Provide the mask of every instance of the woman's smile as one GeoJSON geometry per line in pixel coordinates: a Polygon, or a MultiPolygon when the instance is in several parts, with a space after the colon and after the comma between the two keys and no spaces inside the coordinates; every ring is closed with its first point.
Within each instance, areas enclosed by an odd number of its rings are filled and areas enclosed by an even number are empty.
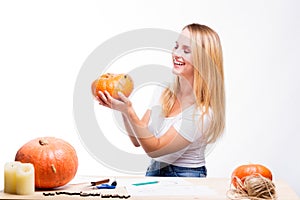
{"type": "Polygon", "coordinates": [[[180,57],[174,57],[173,60],[174,68],[179,68],[185,65],[184,59],[180,57]]]}

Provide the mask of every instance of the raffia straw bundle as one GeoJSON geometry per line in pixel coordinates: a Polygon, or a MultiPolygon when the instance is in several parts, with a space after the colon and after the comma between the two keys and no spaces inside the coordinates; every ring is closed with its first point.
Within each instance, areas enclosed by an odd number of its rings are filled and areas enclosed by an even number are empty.
{"type": "Polygon", "coordinates": [[[237,185],[236,188],[232,188],[227,192],[227,196],[229,199],[236,200],[248,199],[249,200],[276,200],[277,198],[275,187],[275,184],[269,179],[264,177],[259,174],[257,175],[258,174],[255,175],[247,176],[244,181],[244,182],[237,177],[235,177],[237,181],[237,185]]]}

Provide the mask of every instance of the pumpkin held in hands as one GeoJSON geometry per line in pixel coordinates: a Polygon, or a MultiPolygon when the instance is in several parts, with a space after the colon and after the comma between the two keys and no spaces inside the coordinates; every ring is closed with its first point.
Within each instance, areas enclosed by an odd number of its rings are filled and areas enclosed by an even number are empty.
{"type": "Polygon", "coordinates": [[[231,181],[235,188],[236,187],[237,187],[239,179],[242,183],[243,183],[246,177],[251,176],[258,176],[260,175],[271,180],[272,180],[272,174],[270,170],[266,167],[262,165],[258,164],[248,164],[246,165],[242,165],[237,167],[233,172],[231,177],[231,181]]]}
{"type": "Polygon", "coordinates": [[[119,74],[107,73],[102,75],[99,78],[93,82],[91,87],[93,95],[96,96],[94,97],[99,96],[98,92],[100,91],[104,92],[105,90],[114,98],[119,99],[119,97],[118,92],[122,92],[127,98],[131,93],[133,91],[134,85],[132,78],[127,74],[119,74]]]}
{"type": "Polygon", "coordinates": [[[42,137],[30,141],[22,146],[18,151],[15,157],[15,160],[25,163],[33,163],[35,170],[35,187],[47,189],[59,187],[64,185],[71,181],[74,177],[77,171],[78,165],[78,160],[76,152],[74,148],[67,142],[61,139],[53,137],[42,137]]]}

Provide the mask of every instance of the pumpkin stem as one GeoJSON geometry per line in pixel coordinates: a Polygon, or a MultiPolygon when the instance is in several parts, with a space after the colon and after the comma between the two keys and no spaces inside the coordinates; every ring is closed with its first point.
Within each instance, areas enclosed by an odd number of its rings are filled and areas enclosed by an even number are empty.
{"type": "Polygon", "coordinates": [[[40,138],[39,143],[41,146],[48,145],[48,141],[45,139],[41,139],[40,138]]]}
{"type": "Polygon", "coordinates": [[[54,165],[55,164],[51,164],[51,168],[54,173],[56,173],[56,169],[54,165]]]}

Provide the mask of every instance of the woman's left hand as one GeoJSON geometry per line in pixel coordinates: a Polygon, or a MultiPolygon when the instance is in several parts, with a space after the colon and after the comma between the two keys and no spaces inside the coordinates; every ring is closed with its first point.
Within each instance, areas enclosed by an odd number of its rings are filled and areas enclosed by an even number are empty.
{"type": "Polygon", "coordinates": [[[131,102],[123,93],[119,92],[118,93],[120,100],[113,98],[107,91],[101,92],[103,91],[99,91],[99,97],[97,97],[97,101],[98,100],[100,105],[116,110],[117,110],[123,113],[127,113],[129,108],[132,106],[131,102]]]}

